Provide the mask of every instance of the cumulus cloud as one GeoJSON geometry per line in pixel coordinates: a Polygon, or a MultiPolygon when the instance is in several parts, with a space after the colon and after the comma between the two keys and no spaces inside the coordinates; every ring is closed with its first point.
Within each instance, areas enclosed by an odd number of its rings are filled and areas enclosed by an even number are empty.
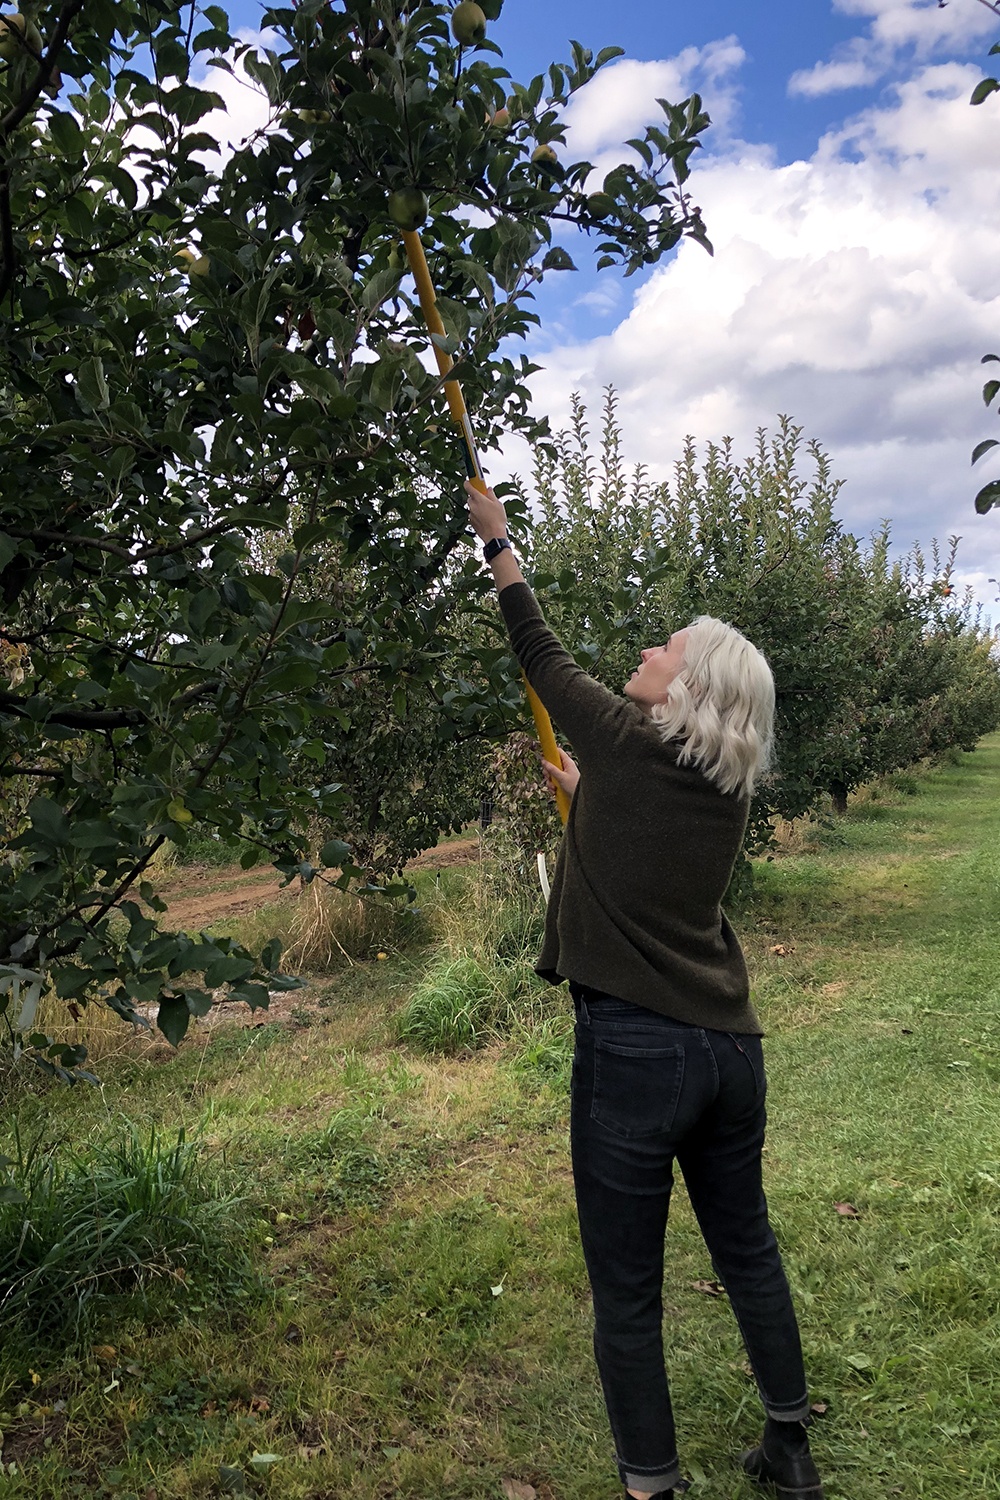
{"type": "MultiPolygon", "coordinates": [[[[232,71],[209,67],[195,80],[197,84],[219,95],[223,102],[222,108],[212,111],[199,122],[197,129],[214,137],[219,146],[219,156],[225,161],[234,150],[267,126],[271,113],[271,107],[263,87],[246,72],[243,60],[230,56],[232,71]]],[[[275,46],[277,39],[275,32],[240,29],[235,33],[240,41],[251,43],[260,50],[275,46]]]]}
{"type": "Polygon", "coordinates": [[[672,59],[648,61],[625,59],[603,69],[591,83],[572,99],[566,113],[568,140],[574,152],[586,159],[640,133],[645,123],[654,123],[657,117],[656,98],[664,98],[676,103],[694,91],[702,92],[711,111],[717,135],[731,126],[739,104],[735,78],[746,56],[735,35],[699,47],[688,47],[672,59]]]}
{"type": "Polygon", "coordinates": [[[1000,576],[1000,524],[974,516],[971,496],[983,481],[968,469],[971,444],[991,430],[979,399],[981,353],[1000,346],[1000,278],[994,232],[1000,141],[989,120],[967,103],[976,68],[950,63],[923,66],[883,102],[823,138],[811,159],[778,166],[768,151],[747,146],[699,163],[695,185],[716,250],[714,261],[691,243],[640,288],[627,315],[607,336],[536,352],[546,369],[534,380],[538,406],[559,421],[575,389],[595,408],[606,383],[618,387],[630,456],[666,477],[687,433],[706,440],[729,435],[746,450],[756,429],[786,412],[831,451],[837,473],[847,478],[840,509],[851,529],[864,533],[890,517],[898,543],[964,533],[969,582],[994,599],[987,575],[1000,576]]]}
{"type": "Polygon", "coordinates": [[[810,97],[871,85],[904,60],[924,61],[994,35],[998,16],[978,0],[950,0],[943,6],[936,0],[834,0],[834,8],[846,14],[870,18],[867,32],[840,45],[829,60],[793,74],[789,82],[789,93],[810,97]]]}

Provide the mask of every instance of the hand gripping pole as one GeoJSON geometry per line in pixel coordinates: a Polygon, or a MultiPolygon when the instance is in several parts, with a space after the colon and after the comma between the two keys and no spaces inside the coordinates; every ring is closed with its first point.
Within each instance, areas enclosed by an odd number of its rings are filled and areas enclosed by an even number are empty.
{"type": "MultiPolygon", "coordinates": [[[[421,239],[417,232],[402,231],[402,237],[427,327],[432,335],[444,336],[446,331],[436,304],[436,299],[421,239]]],[[[444,389],[452,419],[460,430],[468,475],[475,488],[483,492],[487,489],[476,447],[469,416],[459,382],[456,378],[445,379],[444,389]]],[[[543,757],[557,767],[562,763],[549,715],[525,677],[525,687],[528,703],[531,708],[543,757]]],[[[451,355],[431,339],[440,375],[447,378],[453,367],[451,355]]],[[[556,787],[556,800],[561,820],[565,826],[569,811],[569,799],[561,787],[556,787]]]]}

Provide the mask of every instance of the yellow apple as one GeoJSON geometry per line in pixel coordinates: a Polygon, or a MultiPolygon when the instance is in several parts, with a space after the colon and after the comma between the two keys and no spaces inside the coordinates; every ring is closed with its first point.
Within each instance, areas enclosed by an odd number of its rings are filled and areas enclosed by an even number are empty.
{"type": "Polygon", "coordinates": [[[533,164],[545,170],[552,170],[559,167],[559,159],[551,144],[542,144],[535,148],[531,158],[533,164]]]}
{"type": "Polygon", "coordinates": [[[475,0],[461,0],[452,13],[451,27],[454,38],[462,46],[477,45],[485,39],[487,26],[485,13],[475,0]]]}
{"type": "Polygon", "coordinates": [[[27,22],[21,13],[0,14],[0,58],[12,59],[25,51],[24,42],[31,52],[37,56],[42,50],[42,38],[37,26],[32,22],[27,22]]]}

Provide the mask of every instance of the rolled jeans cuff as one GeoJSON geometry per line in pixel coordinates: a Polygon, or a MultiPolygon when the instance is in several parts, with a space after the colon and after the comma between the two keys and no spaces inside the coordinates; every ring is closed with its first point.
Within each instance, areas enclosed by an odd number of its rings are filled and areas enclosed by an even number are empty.
{"type": "Polygon", "coordinates": [[[662,1466],[656,1469],[635,1468],[617,1459],[620,1476],[624,1485],[628,1489],[654,1494],[673,1489],[680,1484],[682,1478],[678,1459],[675,1458],[667,1467],[662,1466]]]}
{"type": "Polygon", "coordinates": [[[801,1401],[793,1405],[777,1406],[762,1397],[763,1404],[767,1415],[774,1420],[780,1422],[802,1422],[809,1416],[811,1409],[811,1403],[807,1394],[801,1401]]]}

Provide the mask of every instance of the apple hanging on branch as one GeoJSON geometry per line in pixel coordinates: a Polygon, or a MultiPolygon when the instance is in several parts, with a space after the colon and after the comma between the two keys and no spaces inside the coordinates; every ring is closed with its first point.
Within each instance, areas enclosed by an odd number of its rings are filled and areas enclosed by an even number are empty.
{"type": "Polygon", "coordinates": [[[429,212],[429,202],[423,191],[415,187],[395,189],[388,197],[387,203],[389,215],[397,226],[406,232],[415,232],[426,222],[429,212]]]}
{"type": "Polygon", "coordinates": [[[451,26],[453,36],[460,46],[477,46],[486,39],[487,19],[481,6],[473,0],[462,0],[452,13],[451,26]]]}

